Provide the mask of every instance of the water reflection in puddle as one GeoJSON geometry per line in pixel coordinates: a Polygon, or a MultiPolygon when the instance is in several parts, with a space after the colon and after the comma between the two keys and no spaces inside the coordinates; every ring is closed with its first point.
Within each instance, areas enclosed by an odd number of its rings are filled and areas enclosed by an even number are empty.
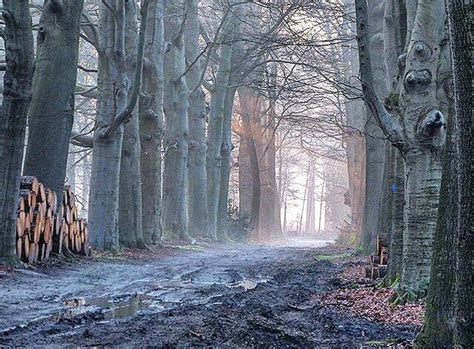
{"type": "Polygon", "coordinates": [[[256,288],[258,284],[258,282],[251,280],[243,280],[231,285],[231,287],[237,288],[235,287],[241,287],[245,289],[245,291],[252,290],[256,288]]]}
{"type": "MultiPolygon", "coordinates": [[[[93,297],[83,297],[68,299],[62,302],[66,309],[58,316],[58,320],[62,320],[66,319],[73,320],[85,315],[96,315],[105,320],[127,317],[133,317],[139,314],[154,313],[168,310],[183,304],[201,305],[216,304],[217,299],[225,295],[217,290],[207,290],[210,292],[202,292],[202,283],[195,284],[189,280],[184,282],[170,282],[166,285],[156,286],[154,290],[146,293],[129,295],[93,297]]],[[[218,283],[214,282],[208,284],[223,285],[230,288],[241,288],[246,292],[255,289],[259,283],[264,283],[268,280],[258,280],[244,279],[231,283],[218,283]]],[[[209,285],[204,282],[204,286],[209,285]]]]}
{"type": "Polygon", "coordinates": [[[62,314],[61,313],[60,319],[70,319],[94,310],[98,308],[100,312],[106,320],[131,316],[136,316],[140,310],[148,307],[150,303],[150,297],[143,294],[137,294],[120,298],[104,297],[80,298],[69,299],[62,303],[69,308],[62,314]]]}

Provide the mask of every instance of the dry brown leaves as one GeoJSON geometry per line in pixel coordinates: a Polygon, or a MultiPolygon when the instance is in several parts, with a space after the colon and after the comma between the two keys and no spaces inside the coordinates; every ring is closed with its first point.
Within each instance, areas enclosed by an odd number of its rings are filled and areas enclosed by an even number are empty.
{"type": "Polygon", "coordinates": [[[392,288],[387,288],[377,287],[375,283],[370,280],[365,278],[365,273],[362,265],[355,265],[344,269],[339,275],[344,282],[343,287],[324,294],[319,299],[328,306],[335,307],[343,311],[347,311],[372,321],[382,322],[388,324],[410,324],[418,326],[422,325],[425,308],[424,304],[420,302],[403,304],[392,304],[395,292],[392,288]]]}

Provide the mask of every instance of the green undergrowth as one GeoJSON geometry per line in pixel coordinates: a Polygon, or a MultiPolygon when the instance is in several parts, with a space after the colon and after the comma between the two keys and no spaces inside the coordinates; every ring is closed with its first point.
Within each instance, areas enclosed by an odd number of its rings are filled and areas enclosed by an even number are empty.
{"type": "Polygon", "coordinates": [[[191,251],[203,251],[206,249],[203,246],[195,244],[192,244],[188,245],[180,245],[172,246],[172,248],[180,250],[191,251]]]}
{"type": "Polygon", "coordinates": [[[331,261],[348,258],[352,256],[352,253],[344,252],[346,253],[332,254],[322,254],[315,256],[315,259],[319,261],[331,261]]]}

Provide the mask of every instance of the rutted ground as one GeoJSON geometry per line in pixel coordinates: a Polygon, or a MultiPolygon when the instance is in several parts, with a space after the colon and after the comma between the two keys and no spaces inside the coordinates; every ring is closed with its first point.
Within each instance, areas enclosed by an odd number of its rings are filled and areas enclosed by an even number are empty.
{"type": "Polygon", "coordinates": [[[66,266],[43,268],[33,273],[17,272],[0,280],[0,345],[21,346],[77,345],[82,346],[165,346],[178,347],[201,346],[238,347],[356,347],[375,340],[400,341],[413,338],[416,329],[412,326],[389,326],[348,315],[321,304],[316,295],[338,286],[337,273],[346,266],[315,258],[319,254],[338,253],[334,249],[314,247],[256,246],[238,244],[209,248],[199,251],[181,251],[168,256],[144,257],[137,259],[118,259],[85,260],[66,266]]]}

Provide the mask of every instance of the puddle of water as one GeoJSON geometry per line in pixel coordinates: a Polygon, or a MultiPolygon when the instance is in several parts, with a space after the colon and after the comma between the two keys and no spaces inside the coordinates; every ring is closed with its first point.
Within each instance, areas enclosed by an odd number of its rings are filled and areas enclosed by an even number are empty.
{"type": "Polygon", "coordinates": [[[252,290],[256,288],[258,284],[258,282],[251,280],[243,280],[229,286],[235,288],[240,287],[242,287],[246,290],[244,291],[252,290]]]}
{"type": "Polygon", "coordinates": [[[69,308],[59,316],[59,319],[71,319],[77,316],[87,313],[95,308],[99,308],[101,313],[103,314],[106,320],[131,316],[136,316],[140,310],[149,306],[149,297],[142,294],[138,294],[122,298],[102,297],[82,298],[77,298],[66,300],[62,303],[69,308]]]}

